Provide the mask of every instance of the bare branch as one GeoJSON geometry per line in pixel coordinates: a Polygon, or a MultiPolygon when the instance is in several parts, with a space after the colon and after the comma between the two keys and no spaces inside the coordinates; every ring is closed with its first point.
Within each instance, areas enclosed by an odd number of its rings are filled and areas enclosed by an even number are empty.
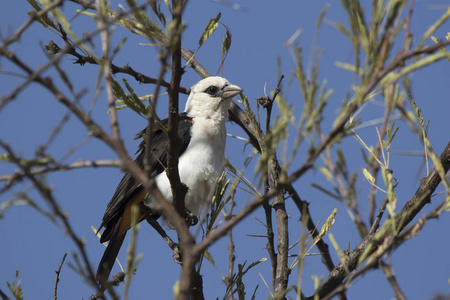
{"type": "MultiPolygon", "coordinates": [[[[390,232],[387,232],[379,237],[376,232],[367,235],[354,250],[350,253],[345,261],[341,261],[334,269],[318,290],[317,293],[321,298],[326,296],[339,286],[347,275],[357,268],[363,253],[368,256],[376,250],[378,246],[390,232]],[[368,251],[365,249],[371,249],[368,251]]],[[[422,209],[424,205],[430,201],[430,197],[441,181],[438,171],[434,168],[429,175],[422,179],[419,187],[410,201],[404,205],[402,209],[395,219],[395,227],[400,233],[407,224],[409,224],[416,215],[422,209]]],[[[441,154],[440,160],[446,174],[450,168],[450,142],[441,154]]]]}
{"type": "Polygon", "coordinates": [[[19,28],[18,28],[16,32],[8,37],[3,43],[0,47],[0,55],[3,55],[7,47],[7,46],[16,41],[20,40],[22,33],[30,27],[37,20],[55,8],[61,6],[64,0],[58,0],[38,12],[33,11],[29,14],[30,16],[26,22],[19,28]]]}
{"type": "MultiPolygon", "coordinates": [[[[170,83],[162,79],[161,80],[154,78],[148,76],[142,73],[136,71],[130,66],[128,64],[122,67],[120,67],[112,63],[111,64],[111,72],[113,75],[118,74],[126,74],[132,76],[137,82],[145,84],[156,84],[159,82],[160,85],[169,89],[170,83]]],[[[83,65],[86,63],[98,65],[100,60],[97,58],[89,56],[85,56],[80,54],[76,51],[75,47],[73,47],[66,53],[74,56],[77,58],[77,61],[73,63],[83,65]]],[[[180,87],[178,92],[185,94],[189,94],[190,90],[185,87],[180,87]]]]}
{"type": "MultiPolygon", "coordinates": [[[[65,171],[82,168],[112,167],[120,167],[121,165],[120,161],[114,160],[98,160],[96,161],[78,161],[70,164],[64,165],[57,164],[55,165],[50,165],[43,167],[34,169],[30,169],[30,174],[35,175],[48,173],[58,171],[65,171]]],[[[22,180],[26,175],[24,171],[17,170],[14,174],[0,176],[0,181],[7,181],[7,184],[0,190],[0,194],[4,192],[10,185],[14,184],[14,182],[22,180]]]]}
{"type": "Polygon", "coordinates": [[[388,264],[381,260],[380,265],[385,275],[387,280],[391,286],[394,292],[396,300],[406,300],[407,298],[401,289],[399,285],[395,275],[391,264],[388,264]]]}
{"type": "Polygon", "coordinates": [[[84,264],[88,274],[88,278],[91,285],[95,287],[97,291],[102,291],[96,280],[87,255],[83,241],[76,234],[72,227],[67,218],[67,214],[61,210],[59,205],[53,195],[51,188],[45,185],[40,181],[35,177],[37,176],[32,175],[28,167],[20,163],[20,161],[8,144],[6,144],[0,141],[0,145],[10,156],[12,160],[18,166],[19,166],[26,175],[26,176],[35,186],[43,198],[46,200],[53,210],[53,213],[60,219],[64,226],[65,230],[77,247],[82,256],[84,264]]]}
{"type": "Polygon", "coordinates": [[[59,278],[62,267],[64,262],[67,255],[67,253],[65,253],[62,259],[59,267],[58,270],[55,271],[56,275],[54,289],[54,295],[53,299],[56,300],[57,300],[57,290],[58,284],[60,279],[59,278]]]}

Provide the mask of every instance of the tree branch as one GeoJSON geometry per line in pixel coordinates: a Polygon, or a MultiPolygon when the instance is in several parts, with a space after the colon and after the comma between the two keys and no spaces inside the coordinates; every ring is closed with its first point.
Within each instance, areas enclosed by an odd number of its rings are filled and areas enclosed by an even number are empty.
{"type": "Polygon", "coordinates": [[[32,11],[29,13],[29,17],[27,21],[13,34],[8,36],[1,46],[0,47],[0,55],[3,55],[8,45],[16,41],[20,40],[22,33],[33,24],[37,20],[55,8],[61,6],[64,0],[58,0],[38,12],[32,11]]]}
{"type": "Polygon", "coordinates": [[[63,212],[53,195],[52,189],[36,178],[36,176],[32,175],[28,167],[21,163],[19,159],[8,145],[0,141],[0,145],[9,155],[12,160],[16,165],[22,169],[28,179],[32,182],[43,198],[49,204],[52,209],[54,214],[59,218],[64,226],[66,232],[71,238],[74,242],[78,249],[81,254],[87,273],[88,278],[91,285],[95,287],[99,293],[101,289],[95,278],[94,273],[90,265],[89,259],[85,250],[85,246],[83,241],[76,234],[74,230],[69,222],[67,218],[67,214],[63,212]]]}
{"type": "Polygon", "coordinates": [[[67,255],[67,253],[65,253],[62,259],[59,267],[58,270],[55,271],[56,274],[54,288],[54,295],[53,299],[56,300],[57,300],[57,289],[59,281],[60,281],[59,276],[64,262],[67,255]]]}
{"type": "Polygon", "coordinates": [[[172,68],[170,85],[168,89],[169,99],[168,128],[169,144],[167,145],[168,159],[166,172],[170,182],[173,198],[173,203],[176,209],[181,216],[185,216],[186,214],[184,199],[187,192],[187,187],[181,183],[178,169],[179,155],[180,139],[178,135],[179,96],[179,89],[182,75],[181,62],[181,32],[182,26],[181,21],[183,8],[182,1],[172,1],[172,15],[173,21],[172,31],[170,34],[170,40],[171,40],[169,48],[172,54],[172,68]]]}
{"type": "Polygon", "coordinates": [[[382,260],[381,259],[380,264],[381,268],[383,271],[387,280],[391,286],[394,292],[396,300],[407,300],[407,298],[401,289],[399,285],[395,275],[391,264],[388,264],[382,260]]]}
{"type": "MultiPolygon", "coordinates": [[[[364,252],[366,258],[374,252],[386,236],[394,233],[388,232],[379,237],[376,231],[367,235],[353,251],[348,255],[346,259],[338,264],[323,283],[316,293],[321,298],[332,292],[335,288],[339,286],[348,275],[350,273],[358,267],[361,262],[361,256],[364,252]]],[[[406,203],[400,212],[395,218],[395,227],[399,234],[404,228],[417,214],[422,209],[424,205],[430,202],[430,197],[441,181],[438,171],[434,168],[429,175],[422,179],[420,185],[411,200],[406,203]]],[[[450,168],[450,142],[440,156],[440,160],[446,174],[450,168]]]]}
{"type": "MultiPolygon", "coordinates": [[[[120,167],[120,161],[116,160],[99,160],[95,161],[78,161],[70,164],[64,165],[57,164],[53,165],[48,165],[44,167],[29,170],[30,174],[35,175],[48,173],[58,171],[66,171],[74,169],[82,168],[111,167],[120,167]]],[[[14,174],[0,176],[0,181],[6,181],[6,185],[0,189],[0,195],[14,183],[14,182],[22,180],[26,176],[25,172],[20,170],[16,170],[14,174]]]]}

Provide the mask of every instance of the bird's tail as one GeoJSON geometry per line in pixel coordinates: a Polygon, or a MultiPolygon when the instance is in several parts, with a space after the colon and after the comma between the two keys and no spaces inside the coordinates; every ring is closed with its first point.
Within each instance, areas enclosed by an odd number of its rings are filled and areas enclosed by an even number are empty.
{"type": "Polygon", "coordinates": [[[96,275],[96,279],[100,282],[102,286],[105,286],[111,271],[120,249],[122,245],[126,234],[124,233],[118,237],[114,234],[108,244],[99,264],[96,275]]]}

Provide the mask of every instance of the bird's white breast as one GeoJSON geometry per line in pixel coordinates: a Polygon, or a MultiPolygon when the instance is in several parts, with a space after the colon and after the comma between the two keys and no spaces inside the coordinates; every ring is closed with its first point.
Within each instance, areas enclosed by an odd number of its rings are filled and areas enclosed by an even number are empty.
{"type": "MultiPolygon", "coordinates": [[[[179,157],[179,171],[181,182],[185,184],[189,189],[185,199],[186,208],[197,215],[200,205],[208,203],[212,197],[217,179],[221,174],[224,168],[224,156],[226,136],[226,130],[224,122],[218,122],[212,119],[200,118],[195,118],[193,126],[191,128],[191,139],[186,151],[179,157]]],[[[165,171],[155,178],[157,186],[169,201],[172,201],[172,196],[170,184],[165,171]]]]}

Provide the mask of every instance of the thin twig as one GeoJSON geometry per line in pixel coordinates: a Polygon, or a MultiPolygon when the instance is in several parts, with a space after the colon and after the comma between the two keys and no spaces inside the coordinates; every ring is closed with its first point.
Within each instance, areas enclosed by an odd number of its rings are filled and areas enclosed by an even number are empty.
{"type": "Polygon", "coordinates": [[[387,198],[385,198],[382,203],[374,220],[370,229],[369,233],[373,233],[377,231],[378,230],[381,219],[385,211],[386,207],[388,203],[389,202],[387,198]]]}
{"type": "MultiPolygon", "coordinates": [[[[144,84],[156,84],[159,82],[161,86],[165,87],[169,89],[170,83],[162,79],[160,80],[156,78],[151,77],[139,72],[135,71],[132,67],[127,64],[125,66],[121,67],[111,63],[111,71],[113,75],[118,74],[126,74],[131,76],[138,82],[144,84]]],[[[82,55],[77,52],[73,46],[67,53],[67,54],[75,56],[77,59],[77,61],[73,63],[83,65],[86,63],[98,65],[100,60],[94,57],[82,55]]],[[[185,94],[190,94],[190,89],[185,87],[180,87],[178,92],[185,94]]]]}
{"type": "Polygon", "coordinates": [[[65,0],[58,0],[38,12],[32,11],[29,13],[29,17],[15,33],[11,35],[9,35],[0,47],[0,55],[3,55],[8,45],[16,41],[19,41],[23,32],[32,25],[35,21],[39,19],[50,11],[57,7],[61,6],[64,1],[65,0]]]}
{"type": "MultiPolygon", "coordinates": [[[[235,243],[234,245],[232,230],[229,230],[228,235],[228,254],[229,258],[228,263],[228,275],[224,280],[226,286],[228,287],[230,286],[233,274],[234,266],[236,257],[235,252],[235,243]]],[[[234,198],[231,199],[229,214],[227,215],[231,216],[232,214],[233,209],[235,205],[234,198]]],[[[235,299],[233,295],[232,289],[230,289],[228,293],[228,299],[233,300],[235,299]]]]}
{"type": "Polygon", "coordinates": [[[381,259],[380,264],[381,268],[383,271],[387,280],[391,286],[394,292],[396,300],[407,300],[407,298],[401,289],[395,275],[391,264],[388,264],[382,260],[381,259]]]}
{"type": "Polygon", "coordinates": [[[56,275],[54,289],[54,295],[53,299],[56,300],[57,300],[57,290],[58,284],[60,279],[59,278],[61,270],[62,267],[64,262],[67,255],[67,253],[65,253],[62,259],[59,267],[58,270],[55,271],[56,275]]]}
{"type": "MultiPolygon", "coordinates": [[[[341,261],[333,270],[317,291],[317,295],[321,298],[326,296],[331,293],[335,288],[339,286],[349,273],[356,269],[358,265],[362,262],[361,256],[364,252],[365,259],[374,252],[378,245],[391,233],[388,231],[379,237],[377,232],[370,233],[350,253],[345,261],[341,261]]],[[[422,179],[420,185],[411,200],[405,204],[400,212],[396,215],[394,228],[401,232],[422,209],[424,205],[430,201],[430,197],[440,183],[441,179],[438,171],[434,168],[429,175],[422,179]]],[[[450,168],[450,142],[441,154],[440,160],[446,174],[450,168]]]]}
{"type": "Polygon", "coordinates": [[[415,56],[423,54],[429,54],[438,50],[439,48],[450,45],[450,41],[446,41],[436,45],[420,49],[413,50],[401,55],[395,57],[387,67],[373,75],[362,91],[356,95],[353,101],[350,101],[346,111],[335,124],[333,128],[330,132],[320,144],[309,152],[308,156],[302,166],[292,173],[292,175],[286,180],[286,184],[292,183],[296,180],[312,167],[316,159],[324,150],[328,145],[332,143],[335,138],[343,132],[343,129],[352,115],[358,108],[361,101],[366,98],[366,97],[385,76],[403,64],[408,59],[415,56]]]}
{"type": "MultiPolygon", "coordinates": [[[[288,218],[285,205],[285,200],[284,196],[285,190],[280,186],[279,178],[281,169],[276,156],[276,151],[271,155],[267,163],[267,179],[265,185],[265,191],[274,190],[278,190],[278,193],[274,197],[273,205],[269,208],[275,210],[275,213],[277,225],[277,254],[274,253],[274,244],[272,226],[272,224],[267,222],[269,239],[268,240],[269,254],[274,255],[273,259],[276,260],[275,265],[273,261],[272,266],[273,289],[275,297],[279,297],[285,293],[290,272],[287,264],[289,243],[288,218]],[[276,270],[273,270],[274,265],[276,270]]],[[[284,77],[283,74],[280,78],[272,99],[264,106],[267,110],[266,125],[266,136],[271,133],[270,124],[271,114],[274,100],[281,90],[280,87],[284,77]]],[[[266,215],[268,212],[266,208],[268,201],[262,206],[265,206],[266,215]]],[[[267,221],[271,221],[271,216],[266,216],[267,221]]],[[[271,209],[269,213],[271,214],[271,209]]]]}
{"type": "Polygon", "coordinates": [[[0,142],[0,146],[8,153],[12,160],[16,165],[22,169],[26,176],[35,186],[40,193],[42,197],[46,200],[53,210],[53,212],[62,222],[64,226],[66,232],[71,238],[75,243],[78,249],[82,256],[88,276],[90,282],[99,292],[101,289],[96,280],[88,258],[84,243],[75,233],[72,227],[67,218],[67,214],[61,210],[59,205],[53,195],[52,189],[44,184],[36,178],[36,176],[32,175],[28,167],[20,163],[20,160],[15,154],[9,146],[10,145],[0,142]]]}
{"type": "MultiPolygon", "coordinates": [[[[58,164],[53,166],[47,166],[40,168],[35,169],[29,171],[33,175],[43,174],[56,171],[66,171],[74,169],[82,168],[113,167],[119,167],[121,163],[117,160],[105,160],[87,161],[83,161],[79,160],[79,161],[65,165],[58,164]]],[[[0,181],[6,181],[21,180],[26,174],[22,171],[18,170],[13,174],[0,176],[0,181]]]]}

